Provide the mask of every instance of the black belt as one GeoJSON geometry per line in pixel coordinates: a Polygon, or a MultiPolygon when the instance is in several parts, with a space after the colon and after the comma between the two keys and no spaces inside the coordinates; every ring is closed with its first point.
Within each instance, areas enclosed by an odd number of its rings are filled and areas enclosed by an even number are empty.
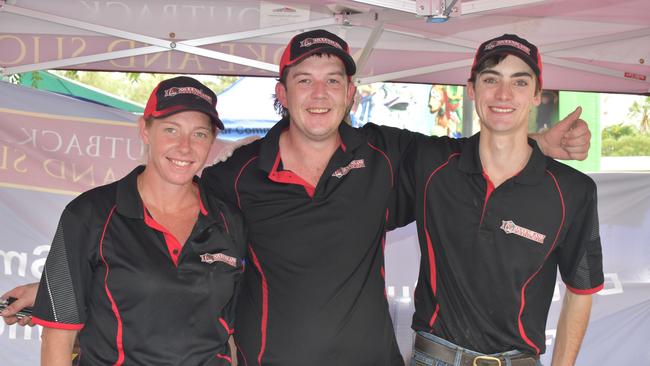
{"type": "MultiPolygon", "coordinates": [[[[417,333],[414,345],[415,349],[442,361],[453,365],[456,359],[457,349],[449,347],[427,339],[417,333]]],[[[505,357],[497,357],[481,355],[478,356],[468,352],[462,352],[460,366],[506,366],[505,357]]],[[[512,366],[537,366],[538,357],[524,354],[509,357],[512,366]]]]}

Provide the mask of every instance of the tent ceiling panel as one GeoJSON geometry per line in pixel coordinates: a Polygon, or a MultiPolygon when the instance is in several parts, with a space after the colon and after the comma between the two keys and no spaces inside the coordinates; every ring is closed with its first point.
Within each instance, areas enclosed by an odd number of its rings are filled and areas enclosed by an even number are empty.
{"type": "MultiPolygon", "coordinates": [[[[650,93],[650,0],[546,0],[532,4],[462,15],[462,7],[476,5],[493,7],[512,2],[503,0],[461,0],[461,15],[439,24],[431,24],[411,13],[350,0],[338,1],[299,0],[272,2],[224,0],[166,1],[143,0],[119,1],[60,0],[55,2],[32,0],[0,1],[0,65],[4,74],[47,68],[61,68],[139,72],[200,73],[214,74],[275,76],[282,49],[292,35],[306,29],[325,28],[348,40],[356,59],[364,58],[357,76],[358,82],[387,81],[464,84],[467,78],[475,47],[485,39],[507,33],[516,33],[539,46],[546,65],[544,79],[546,88],[611,92],[650,93]]],[[[397,0],[378,0],[377,4],[391,4],[397,0]]],[[[415,0],[400,0],[400,4],[415,4],[415,0]]]]}

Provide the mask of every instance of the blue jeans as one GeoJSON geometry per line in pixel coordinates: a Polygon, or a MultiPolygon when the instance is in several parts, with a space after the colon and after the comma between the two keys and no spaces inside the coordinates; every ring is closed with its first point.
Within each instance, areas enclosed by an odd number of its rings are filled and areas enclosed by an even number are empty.
{"type": "MultiPolygon", "coordinates": [[[[448,363],[438,359],[415,348],[413,348],[412,356],[410,366],[460,366],[460,358],[463,352],[473,354],[477,356],[484,355],[479,353],[463,348],[441,338],[426,332],[419,331],[416,333],[429,341],[444,345],[448,347],[458,349],[454,363],[448,363]]],[[[488,355],[491,356],[497,356],[505,358],[506,361],[504,366],[511,366],[510,357],[521,355],[520,351],[514,350],[502,353],[488,355]]],[[[538,366],[543,366],[540,360],[536,361],[538,366]]]]}

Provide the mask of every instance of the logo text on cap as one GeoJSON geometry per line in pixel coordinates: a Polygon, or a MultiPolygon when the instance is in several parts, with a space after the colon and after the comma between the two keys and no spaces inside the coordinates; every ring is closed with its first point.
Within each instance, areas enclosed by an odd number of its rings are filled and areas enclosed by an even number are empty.
{"type": "Polygon", "coordinates": [[[205,100],[212,105],[212,98],[204,93],[200,90],[196,88],[192,87],[172,87],[165,90],[163,95],[166,97],[171,97],[175,96],[179,94],[190,94],[195,95],[205,100]]]}
{"type": "Polygon", "coordinates": [[[317,38],[307,38],[301,41],[300,43],[300,47],[309,47],[315,44],[327,44],[334,47],[341,49],[342,49],[342,46],[338,43],[328,38],[324,37],[319,37],[317,38]]]}
{"type": "Polygon", "coordinates": [[[500,46],[508,46],[516,48],[524,52],[529,55],[530,55],[530,48],[516,41],[512,40],[497,40],[491,42],[485,46],[484,50],[487,51],[500,46]]]}

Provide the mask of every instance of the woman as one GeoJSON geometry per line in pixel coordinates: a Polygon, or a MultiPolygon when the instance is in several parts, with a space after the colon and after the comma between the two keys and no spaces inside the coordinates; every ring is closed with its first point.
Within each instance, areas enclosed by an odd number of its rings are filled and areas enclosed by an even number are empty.
{"type": "Polygon", "coordinates": [[[44,326],[41,357],[43,365],[70,365],[74,341],[78,332],[80,348],[79,365],[106,365],[139,364],[162,365],[224,365],[232,363],[227,340],[233,331],[234,295],[242,273],[245,242],[242,220],[222,202],[203,196],[195,175],[204,165],[218,127],[224,129],[216,111],[216,94],[193,78],[178,77],[161,82],[152,93],[139,124],[139,134],[148,149],[146,166],[137,167],[126,177],[114,183],[87,191],[71,202],[63,212],[43,273],[34,308],[33,322],[44,326]]]}

